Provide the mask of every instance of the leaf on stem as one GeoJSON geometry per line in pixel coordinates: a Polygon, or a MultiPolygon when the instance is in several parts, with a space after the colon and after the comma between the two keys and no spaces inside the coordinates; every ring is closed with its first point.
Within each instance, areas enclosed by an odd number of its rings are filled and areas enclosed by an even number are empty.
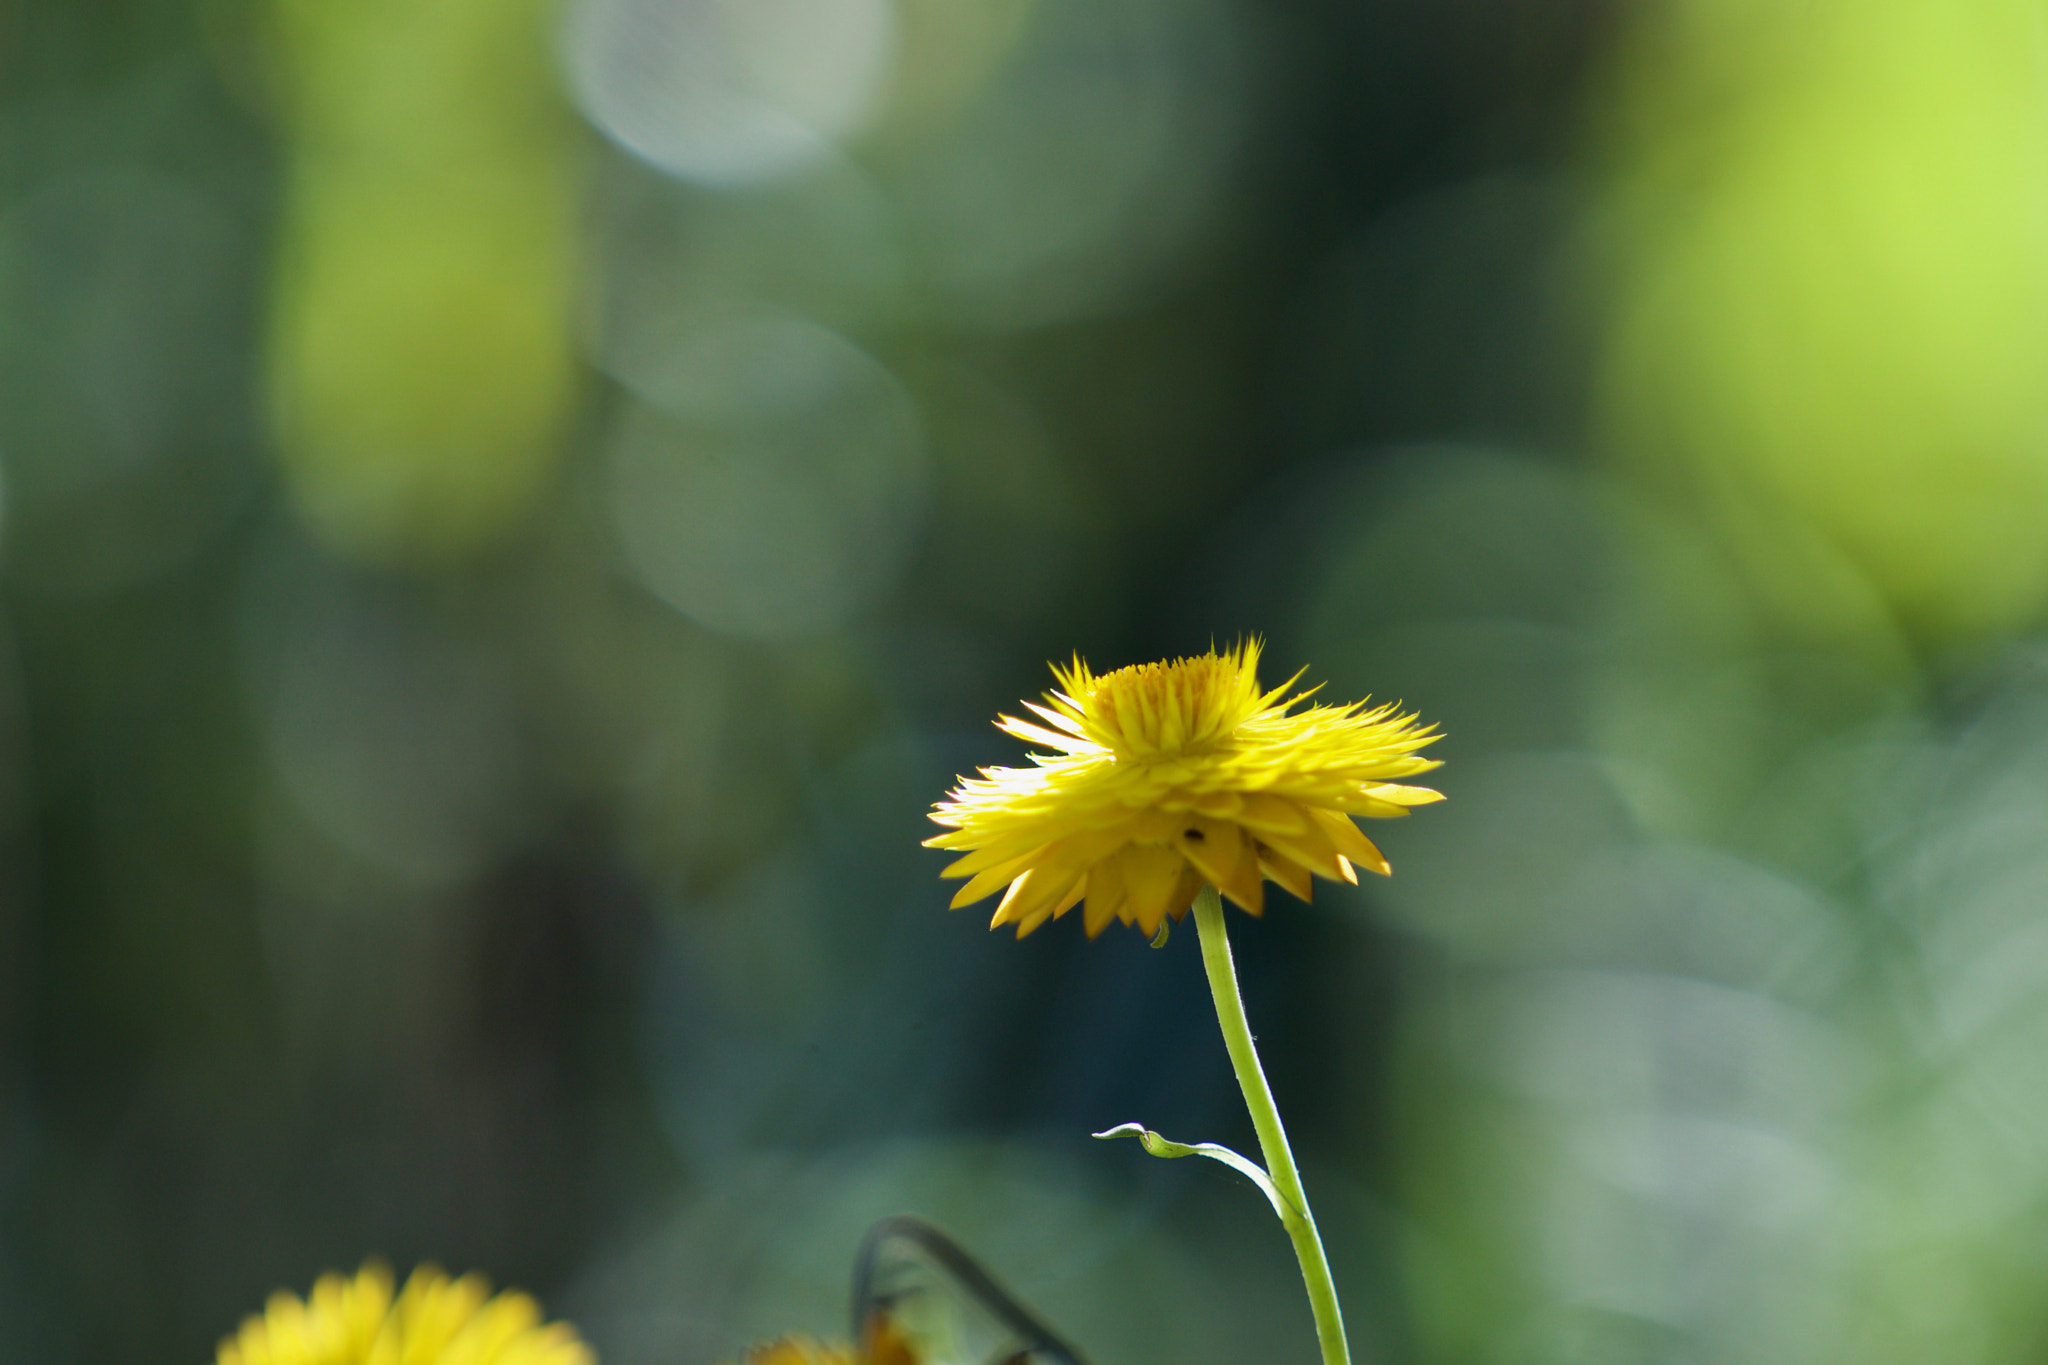
{"type": "Polygon", "coordinates": [[[1294,1210],[1274,1184],[1264,1168],[1228,1147],[1216,1143],[1184,1144],[1173,1141],[1132,1121],[1091,1135],[1098,1139],[1136,1137],[1147,1152],[1155,1157],[1175,1159],[1193,1155],[1208,1157],[1234,1169],[1254,1183],[1265,1195],[1283,1224],[1289,1223],[1291,1211],[1296,1219],[1304,1217],[1298,1210],[1294,1210]]]}

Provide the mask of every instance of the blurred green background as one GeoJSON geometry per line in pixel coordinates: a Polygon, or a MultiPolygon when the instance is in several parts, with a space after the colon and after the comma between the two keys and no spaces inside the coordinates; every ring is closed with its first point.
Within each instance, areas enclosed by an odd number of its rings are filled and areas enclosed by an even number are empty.
{"type": "Polygon", "coordinates": [[[945,905],[923,814],[957,773],[1023,756],[988,726],[1077,648],[1100,670],[1263,633],[1273,682],[1303,665],[1333,699],[1400,698],[1442,727],[1446,804],[1381,834],[1396,877],[1235,923],[1251,1011],[1320,1211],[1363,1361],[2018,1363],[2048,1350],[2048,12],[2032,0],[980,0],[13,0],[0,6],[0,1362],[198,1362],[268,1292],[375,1254],[487,1270],[576,1319],[610,1365],[710,1365],[761,1334],[838,1328],[859,1231],[898,1210],[944,1224],[1103,1365],[1312,1359],[1312,1331],[1282,1233],[1238,1178],[1084,1136],[1134,1118],[1181,1139],[1249,1144],[1192,945],[1056,924],[1019,945],[945,905]]]}

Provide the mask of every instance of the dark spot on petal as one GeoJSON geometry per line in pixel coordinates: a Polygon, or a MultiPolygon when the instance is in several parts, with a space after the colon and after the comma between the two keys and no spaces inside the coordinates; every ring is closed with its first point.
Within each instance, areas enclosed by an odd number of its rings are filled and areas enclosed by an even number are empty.
{"type": "Polygon", "coordinates": [[[1205,836],[1199,829],[1189,828],[1184,831],[1183,837],[1191,841],[1199,843],[1204,842],[1205,836]]]}

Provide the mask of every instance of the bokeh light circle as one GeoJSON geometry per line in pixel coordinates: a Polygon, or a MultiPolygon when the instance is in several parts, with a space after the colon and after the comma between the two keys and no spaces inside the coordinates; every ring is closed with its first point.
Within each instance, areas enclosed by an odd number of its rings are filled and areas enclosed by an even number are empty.
{"type": "Polygon", "coordinates": [[[610,475],[611,514],[630,565],[641,582],[684,614],[713,629],[758,639],[791,639],[840,626],[894,581],[913,543],[924,501],[925,461],[917,411],[906,392],[883,365],[839,335],[805,320],[763,314],[708,330],[680,351],[655,401],[628,404],[613,436],[610,475]]]}
{"type": "Polygon", "coordinates": [[[878,150],[879,172],[894,194],[937,305],[951,320],[977,327],[1028,327],[1094,314],[1124,305],[1211,228],[1232,167],[1245,112],[1239,38],[1227,8],[1204,0],[1047,0],[1034,6],[1015,43],[976,98],[943,126],[909,135],[878,150]]]}
{"type": "Polygon", "coordinates": [[[884,95],[897,39],[894,10],[886,0],[579,0],[569,8],[562,42],[572,94],[593,124],[630,151],[680,178],[712,184],[740,184],[772,178],[818,159],[834,141],[860,129],[884,95]]]}
{"type": "Polygon", "coordinates": [[[873,180],[847,157],[833,156],[798,174],[743,191],[714,190],[676,183],[628,162],[612,168],[599,189],[590,238],[599,269],[586,291],[581,337],[589,361],[631,389],[644,392],[672,367],[674,351],[699,330],[763,308],[787,310],[839,331],[885,324],[906,312],[908,267],[894,210],[873,180]]]}

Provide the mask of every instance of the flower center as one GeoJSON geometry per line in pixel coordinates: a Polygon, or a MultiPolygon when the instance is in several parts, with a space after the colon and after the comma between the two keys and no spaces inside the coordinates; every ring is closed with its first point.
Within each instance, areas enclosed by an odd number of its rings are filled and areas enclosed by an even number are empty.
{"type": "Polygon", "coordinates": [[[1100,677],[1082,703],[1089,736],[1108,746],[1117,757],[1148,759],[1167,758],[1212,748],[1227,740],[1239,724],[1257,710],[1259,694],[1255,678],[1234,653],[1130,666],[1100,677]]]}

